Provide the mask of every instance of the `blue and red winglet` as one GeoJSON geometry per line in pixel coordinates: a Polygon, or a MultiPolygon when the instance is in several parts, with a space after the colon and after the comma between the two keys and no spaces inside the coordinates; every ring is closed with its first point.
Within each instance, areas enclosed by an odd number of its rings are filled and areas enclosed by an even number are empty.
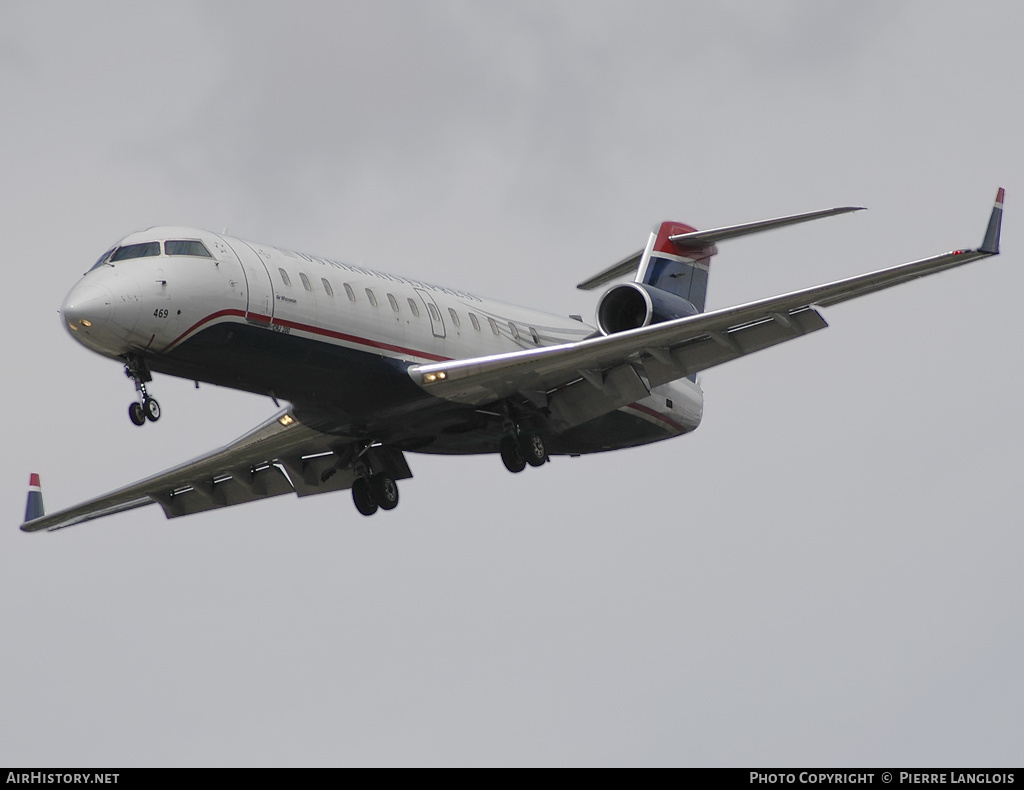
{"type": "Polygon", "coordinates": [[[25,516],[25,521],[27,522],[40,517],[44,515],[44,509],[40,483],[40,476],[33,472],[30,476],[30,481],[25,516]]]}
{"type": "Polygon", "coordinates": [[[1004,189],[999,187],[994,206],[983,242],[979,250],[983,252],[995,255],[999,253],[999,243],[1000,237],[1004,195],[1004,189]]]}

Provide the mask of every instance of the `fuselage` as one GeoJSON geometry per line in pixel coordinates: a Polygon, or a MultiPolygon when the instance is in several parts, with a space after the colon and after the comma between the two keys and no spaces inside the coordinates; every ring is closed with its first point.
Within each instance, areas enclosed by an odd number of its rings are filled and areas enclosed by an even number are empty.
{"type": "MultiPolygon", "coordinates": [[[[494,452],[496,412],[449,403],[430,395],[405,372],[413,364],[494,355],[578,341],[597,331],[582,321],[503,303],[463,291],[192,228],[160,227],[129,235],[103,256],[69,292],[60,314],[72,337],[95,352],[119,360],[140,359],[153,371],[289,400],[304,420],[337,435],[370,437],[411,450],[452,453],[494,452]]],[[[695,382],[684,379],[653,389],[649,398],[549,438],[552,453],[584,453],[643,444],[694,430],[701,420],[702,394],[695,382]]]]}

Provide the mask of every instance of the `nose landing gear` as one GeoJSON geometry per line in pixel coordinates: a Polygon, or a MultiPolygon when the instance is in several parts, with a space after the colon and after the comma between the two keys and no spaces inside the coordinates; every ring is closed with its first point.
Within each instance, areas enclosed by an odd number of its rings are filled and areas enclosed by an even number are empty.
{"type": "Polygon", "coordinates": [[[130,354],[126,359],[125,374],[134,381],[140,400],[130,404],[128,411],[131,422],[137,426],[142,426],[147,421],[156,422],[161,414],[161,408],[156,399],[149,396],[145,385],[152,380],[152,376],[143,358],[130,354]]]}

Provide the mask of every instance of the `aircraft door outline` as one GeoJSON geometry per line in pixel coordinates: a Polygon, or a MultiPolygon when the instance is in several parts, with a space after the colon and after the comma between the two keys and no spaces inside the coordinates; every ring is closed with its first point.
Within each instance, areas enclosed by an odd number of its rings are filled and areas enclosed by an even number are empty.
{"type": "Polygon", "coordinates": [[[263,324],[273,324],[275,298],[271,275],[261,255],[246,242],[235,239],[242,246],[238,249],[228,244],[239,260],[247,281],[247,302],[246,319],[263,324]]]}
{"type": "Polygon", "coordinates": [[[430,319],[431,327],[434,337],[442,339],[446,339],[446,328],[439,308],[431,295],[423,289],[415,288],[416,293],[419,295],[424,304],[427,313],[430,319]]]}

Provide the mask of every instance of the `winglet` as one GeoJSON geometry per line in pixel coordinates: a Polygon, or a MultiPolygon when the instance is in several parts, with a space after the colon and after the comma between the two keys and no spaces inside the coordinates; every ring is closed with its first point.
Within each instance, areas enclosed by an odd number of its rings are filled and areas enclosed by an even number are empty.
{"type": "Polygon", "coordinates": [[[1000,237],[1004,195],[1004,188],[999,188],[983,242],[979,250],[986,253],[993,255],[999,254],[999,243],[1000,237]]]}
{"type": "Polygon", "coordinates": [[[25,514],[25,522],[28,522],[44,515],[44,509],[40,483],[40,476],[36,473],[30,474],[30,482],[25,514]]]}

